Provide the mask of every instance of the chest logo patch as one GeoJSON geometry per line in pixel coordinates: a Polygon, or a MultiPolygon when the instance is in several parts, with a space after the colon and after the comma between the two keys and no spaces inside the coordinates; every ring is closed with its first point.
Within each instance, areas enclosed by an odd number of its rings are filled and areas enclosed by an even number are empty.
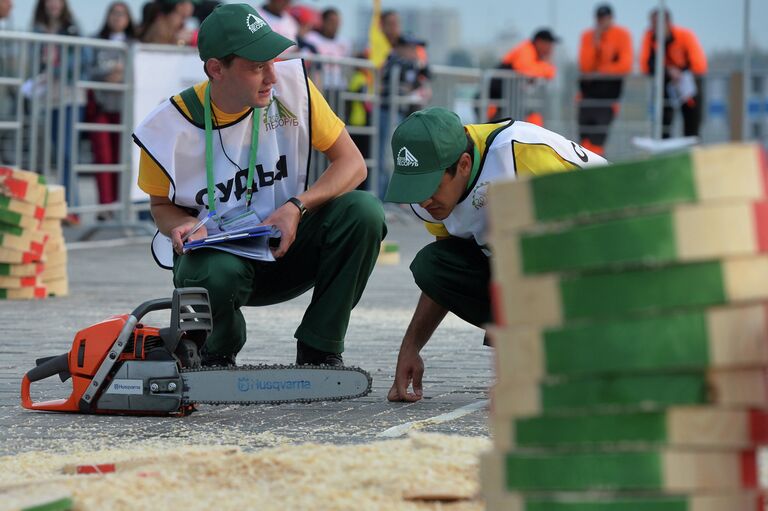
{"type": "Polygon", "coordinates": [[[277,97],[273,96],[268,106],[264,109],[263,116],[263,122],[267,131],[286,126],[291,126],[295,127],[299,126],[299,122],[297,116],[290,111],[277,97]]]}
{"type": "Polygon", "coordinates": [[[490,182],[488,181],[484,181],[477,186],[473,191],[472,196],[472,200],[471,205],[476,209],[484,208],[487,203],[487,187],[490,182]]]}

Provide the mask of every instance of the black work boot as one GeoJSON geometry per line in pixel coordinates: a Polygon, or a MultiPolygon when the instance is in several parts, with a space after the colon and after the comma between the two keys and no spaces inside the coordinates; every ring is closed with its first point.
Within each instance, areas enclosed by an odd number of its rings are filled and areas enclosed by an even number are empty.
{"type": "Polygon", "coordinates": [[[200,352],[201,366],[204,367],[221,366],[219,367],[236,366],[236,354],[223,355],[219,354],[209,353],[206,346],[204,346],[200,352]]]}
{"type": "Polygon", "coordinates": [[[322,365],[338,367],[344,366],[343,359],[341,354],[321,351],[314,348],[299,341],[297,341],[297,348],[296,365],[322,365]]]}

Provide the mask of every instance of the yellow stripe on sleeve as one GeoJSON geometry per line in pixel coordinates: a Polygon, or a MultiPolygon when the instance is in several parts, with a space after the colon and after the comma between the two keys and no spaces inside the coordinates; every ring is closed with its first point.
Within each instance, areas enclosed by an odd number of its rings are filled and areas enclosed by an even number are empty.
{"type": "Polygon", "coordinates": [[[314,148],[322,152],[330,148],[337,140],[345,126],[344,122],[336,115],[330,107],[325,99],[312,81],[308,79],[311,115],[311,141],[314,148]]]}
{"type": "Polygon", "coordinates": [[[140,153],[138,184],[139,188],[150,195],[167,197],[170,189],[170,181],[158,165],[143,148],[140,153]]]}
{"type": "Polygon", "coordinates": [[[551,147],[543,144],[530,144],[513,141],[513,148],[517,172],[521,174],[539,175],[572,170],[578,167],[564,159],[551,147]]]}
{"type": "Polygon", "coordinates": [[[450,236],[450,235],[443,223],[434,223],[425,221],[424,223],[425,227],[430,234],[437,237],[446,237],[450,236]]]}

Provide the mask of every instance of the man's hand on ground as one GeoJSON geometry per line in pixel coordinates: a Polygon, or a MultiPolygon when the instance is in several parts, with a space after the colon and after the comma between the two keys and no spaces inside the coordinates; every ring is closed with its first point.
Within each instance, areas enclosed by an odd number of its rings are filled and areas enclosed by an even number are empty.
{"type": "Polygon", "coordinates": [[[301,214],[298,208],[293,204],[289,202],[284,204],[273,212],[263,223],[263,225],[273,225],[281,232],[281,240],[279,246],[272,251],[275,258],[279,258],[285,255],[295,239],[299,222],[301,218],[301,214]]]}
{"type": "Polygon", "coordinates": [[[395,376],[395,380],[386,398],[390,401],[399,401],[414,402],[420,400],[423,394],[422,385],[422,379],[424,372],[424,364],[422,359],[418,352],[410,351],[401,351],[398,359],[395,376]],[[408,392],[408,388],[412,384],[413,392],[408,392]]]}

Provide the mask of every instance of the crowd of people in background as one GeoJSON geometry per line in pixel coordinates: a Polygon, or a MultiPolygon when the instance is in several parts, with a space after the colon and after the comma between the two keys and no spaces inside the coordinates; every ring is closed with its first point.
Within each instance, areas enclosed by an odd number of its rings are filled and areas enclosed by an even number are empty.
{"type": "MultiPolygon", "coordinates": [[[[604,3],[595,9],[595,24],[581,35],[578,64],[580,69],[578,120],[581,145],[603,155],[610,126],[617,114],[625,76],[632,72],[635,56],[630,33],[614,21],[614,9],[604,3]]],[[[140,20],[133,19],[128,5],[120,0],[108,5],[102,26],[97,34],[83,34],[66,0],[37,0],[31,30],[37,33],[74,36],[89,35],[105,40],[154,44],[196,46],[199,23],[221,2],[213,0],[150,0],[143,5],[140,20]]],[[[365,158],[374,156],[382,163],[389,148],[390,129],[411,113],[428,105],[432,94],[426,42],[403,33],[399,13],[391,10],[380,14],[380,27],[392,50],[380,69],[379,155],[370,155],[370,137],[352,134],[365,158]],[[389,104],[393,85],[397,88],[398,104],[389,104]]],[[[703,77],[707,69],[706,58],[696,37],[691,31],[673,24],[671,14],[666,10],[662,15],[665,28],[663,137],[669,137],[675,106],[681,110],[685,136],[698,136],[701,122],[703,77]]],[[[294,41],[305,56],[320,55],[334,58],[367,57],[367,52],[353,54],[352,43],[340,35],[341,13],[332,7],[321,10],[283,0],[266,0],[257,10],[276,32],[294,41]]],[[[122,95],[113,91],[65,91],[67,100],[52,111],[52,137],[55,144],[64,144],[63,178],[67,179],[71,171],[68,166],[73,123],[85,120],[91,123],[121,123],[122,95]],[[65,133],[59,133],[59,116],[64,116],[65,133]]],[[[557,71],[552,55],[559,38],[550,29],[542,28],[503,55],[497,68],[512,70],[526,79],[539,83],[553,80],[557,71]]],[[[320,75],[312,77],[322,88],[332,107],[339,104],[342,91],[364,94],[371,90],[373,77],[369,68],[358,68],[346,74],[339,65],[320,66],[320,75]]],[[[106,50],[90,51],[84,60],[82,72],[92,80],[120,83],[124,80],[125,64],[121,52],[106,50]]],[[[94,164],[112,164],[120,162],[120,140],[117,133],[90,132],[94,164]]],[[[657,11],[652,11],[640,46],[639,68],[643,74],[654,75],[657,50],[655,34],[657,11]]],[[[361,100],[351,100],[345,104],[346,122],[351,126],[370,126],[371,104],[361,100]]],[[[99,203],[108,204],[118,200],[118,173],[96,173],[99,203]]],[[[481,121],[488,121],[511,115],[494,101],[502,97],[502,80],[491,79],[487,93],[492,105],[479,115],[481,121]]],[[[62,55],[48,54],[44,46],[40,58],[44,65],[56,67],[55,76],[71,73],[74,59],[67,59],[69,69],[61,69],[62,55]]],[[[13,0],[0,0],[0,29],[12,29],[7,22],[13,7],[13,0]]],[[[544,124],[542,113],[534,109],[526,112],[523,120],[540,125],[544,124]]],[[[386,173],[381,171],[380,191],[386,190],[386,173]]],[[[48,84],[48,90],[62,92],[55,84],[48,84]]],[[[76,203],[71,191],[68,200],[76,203]]]]}
{"type": "MultiPolygon", "coordinates": [[[[579,107],[578,120],[581,145],[602,156],[610,126],[617,114],[625,77],[632,72],[634,60],[632,37],[627,29],[615,23],[613,7],[603,3],[596,8],[594,26],[584,31],[580,39],[578,65],[581,76],[579,83],[579,107]]],[[[707,61],[698,39],[692,31],[672,24],[671,13],[667,9],[662,13],[665,29],[665,57],[662,65],[664,80],[663,138],[670,138],[675,106],[682,112],[684,136],[698,136],[701,122],[703,77],[707,70],[707,61]]],[[[519,75],[534,80],[548,81],[554,79],[557,69],[552,58],[554,44],[561,40],[547,28],[536,31],[530,40],[523,41],[504,56],[498,67],[515,71],[519,75]]],[[[649,26],[642,36],[639,66],[642,73],[651,76],[655,75],[657,10],[653,10],[649,17],[649,26]]],[[[489,98],[496,99],[501,98],[501,80],[495,79],[490,82],[489,98]]],[[[539,111],[526,112],[525,120],[543,126],[544,121],[539,111]]],[[[498,117],[501,112],[492,104],[485,116],[490,119],[498,117]]]]}

